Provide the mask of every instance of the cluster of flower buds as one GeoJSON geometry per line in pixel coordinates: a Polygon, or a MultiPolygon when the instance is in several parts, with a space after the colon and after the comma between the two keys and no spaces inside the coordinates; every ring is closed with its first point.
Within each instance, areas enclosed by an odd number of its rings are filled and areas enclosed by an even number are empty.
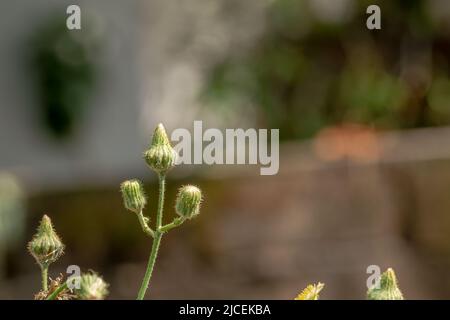
{"type": "Polygon", "coordinates": [[[36,260],[38,264],[42,267],[47,267],[54,262],[63,254],[64,250],[64,245],[59,237],[56,233],[54,229],[50,218],[46,215],[44,215],[38,227],[37,232],[29,243],[28,248],[31,254],[36,260]]]}
{"type": "MultiPolygon", "coordinates": [[[[177,158],[177,153],[172,147],[169,139],[163,125],[159,124],[156,128],[153,135],[150,147],[143,155],[149,167],[159,174],[164,174],[174,166],[177,158]]],[[[192,185],[188,185],[180,188],[176,201],[176,211],[182,220],[191,219],[195,217],[199,214],[202,197],[200,189],[192,185]]],[[[125,181],[121,184],[121,191],[125,208],[136,213],[140,213],[146,205],[146,198],[142,184],[139,180],[134,179],[125,181]]]]}
{"type": "Polygon", "coordinates": [[[386,272],[384,272],[381,276],[378,284],[370,288],[367,293],[368,300],[404,300],[403,295],[398,286],[397,278],[393,269],[389,267],[386,272]]]}
{"type": "Polygon", "coordinates": [[[156,215],[156,225],[154,231],[149,225],[149,218],[145,216],[142,211],[146,204],[146,199],[142,185],[138,180],[130,180],[126,181],[121,184],[121,191],[125,208],[136,213],[138,219],[144,232],[149,236],[153,238],[153,244],[146,272],[137,297],[138,301],[143,299],[147,290],[160,245],[161,237],[168,231],[195,217],[199,214],[202,197],[201,191],[197,187],[190,185],[185,186],[180,189],[177,196],[175,208],[178,215],[171,223],[164,225],[162,223],[163,219],[165,186],[166,173],[175,165],[178,157],[177,153],[172,147],[164,127],[162,124],[158,124],[154,132],[150,146],[148,150],[144,152],[144,158],[149,167],[157,173],[159,180],[159,184],[160,188],[159,192],[158,207],[156,215]]]}

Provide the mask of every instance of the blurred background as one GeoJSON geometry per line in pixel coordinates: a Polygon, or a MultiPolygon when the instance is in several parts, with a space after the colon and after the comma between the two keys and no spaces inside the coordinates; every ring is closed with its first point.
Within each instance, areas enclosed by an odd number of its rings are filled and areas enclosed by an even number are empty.
{"type": "Polygon", "coordinates": [[[110,284],[110,299],[135,299],[143,274],[152,242],[142,233],[136,217],[123,208],[119,188],[120,181],[131,178],[143,179],[149,198],[148,214],[154,212],[157,199],[156,177],[141,159],[156,124],[162,122],[170,132],[178,127],[192,130],[194,120],[202,120],[205,128],[280,128],[280,172],[273,176],[259,176],[259,165],[215,166],[184,165],[176,168],[169,174],[166,219],[171,220],[176,189],[185,182],[200,185],[206,196],[200,217],[169,233],[164,239],[147,299],[293,299],[307,284],[320,281],[326,283],[322,299],[365,299],[367,266],[394,267],[406,299],[450,299],[450,81],[450,1],[440,0],[245,0],[149,0],[111,1],[19,0],[0,3],[0,299],[32,299],[40,285],[39,269],[25,248],[43,214],[49,214],[66,246],[66,254],[49,269],[53,279],[73,264],[100,272],[110,284]],[[66,7],[72,3],[81,6],[82,30],[66,29],[66,7]],[[381,7],[381,30],[366,29],[366,8],[373,3],[381,7]]]}

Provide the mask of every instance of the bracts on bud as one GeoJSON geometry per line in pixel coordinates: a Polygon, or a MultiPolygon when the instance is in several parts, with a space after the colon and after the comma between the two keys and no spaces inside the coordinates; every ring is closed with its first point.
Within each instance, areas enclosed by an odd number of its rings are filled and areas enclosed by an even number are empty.
{"type": "Polygon", "coordinates": [[[63,253],[64,249],[64,245],[59,237],[54,230],[51,220],[47,215],[44,215],[37,230],[37,233],[33,237],[33,238],[28,244],[28,248],[30,253],[36,260],[39,265],[44,268],[48,267],[52,263],[56,261],[63,253]]]}
{"type": "Polygon", "coordinates": [[[104,281],[102,277],[93,272],[89,272],[81,275],[79,284],[78,288],[75,288],[75,293],[78,299],[85,300],[103,300],[108,294],[108,284],[104,281]]]}
{"type": "Polygon", "coordinates": [[[135,180],[126,180],[121,185],[121,191],[125,208],[136,213],[142,211],[146,204],[146,199],[142,185],[141,181],[135,180]]]}
{"type": "Polygon", "coordinates": [[[185,219],[191,219],[198,215],[200,210],[200,206],[202,199],[202,195],[200,189],[195,186],[187,185],[180,188],[176,201],[176,205],[175,207],[177,214],[181,217],[185,219]]]}
{"type": "Polygon", "coordinates": [[[163,125],[159,124],[156,129],[155,129],[150,147],[144,154],[144,157],[147,163],[153,170],[159,174],[164,174],[174,166],[177,158],[177,153],[172,147],[163,125]]]}

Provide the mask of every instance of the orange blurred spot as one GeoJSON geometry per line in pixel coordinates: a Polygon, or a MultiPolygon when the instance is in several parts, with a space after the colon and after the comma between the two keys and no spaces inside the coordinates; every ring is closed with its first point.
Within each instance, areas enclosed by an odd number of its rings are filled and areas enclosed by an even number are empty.
{"type": "Polygon", "coordinates": [[[339,126],[325,128],[319,132],[314,142],[314,148],[317,155],[321,160],[328,161],[336,161],[346,158],[352,161],[366,163],[370,163],[379,160],[381,151],[380,142],[375,130],[369,127],[357,124],[344,124],[339,126]]]}

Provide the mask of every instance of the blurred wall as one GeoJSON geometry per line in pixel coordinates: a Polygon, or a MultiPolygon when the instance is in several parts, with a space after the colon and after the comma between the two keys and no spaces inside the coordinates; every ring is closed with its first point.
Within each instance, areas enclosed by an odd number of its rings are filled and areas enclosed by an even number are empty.
{"type": "Polygon", "coordinates": [[[25,182],[27,188],[66,186],[71,184],[85,182],[94,182],[97,176],[108,180],[129,168],[139,168],[140,154],[145,140],[140,137],[137,124],[139,119],[136,51],[138,50],[136,35],[138,28],[138,16],[140,1],[85,1],[19,0],[17,1],[1,1],[0,6],[0,83],[0,169],[17,173],[25,182]],[[87,109],[80,122],[79,128],[69,140],[60,142],[49,136],[41,126],[39,119],[35,84],[31,75],[28,60],[28,46],[32,33],[55,13],[66,19],[66,9],[69,4],[80,4],[82,12],[82,25],[88,16],[94,20],[97,32],[101,33],[102,46],[97,57],[99,72],[94,94],[88,102],[87,109]]]}

